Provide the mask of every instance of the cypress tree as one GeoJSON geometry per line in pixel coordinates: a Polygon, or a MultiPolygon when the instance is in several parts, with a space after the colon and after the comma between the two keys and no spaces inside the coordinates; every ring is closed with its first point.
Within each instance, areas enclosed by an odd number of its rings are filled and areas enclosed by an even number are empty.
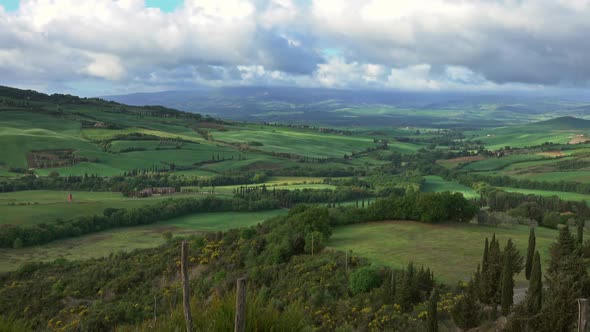
{"type": "Polygon", "coordinates": [[[428,306],[428,310],[427,331],[430,332],[438,332],[437,306],[438,302],[438,294],[436,288],[434,288],[431,293],[428,306]]]}
{"type": "Polygon", "coordinates": [[[542,293],[543,289],[542,280],[542,272],[541,268],[540,255],[537,250],[534,255],[531,274],[526,300],[527,308],[530,315],[535,315],[539,313],[541,309],[542,305],[542,293]]]}
{"type": "Polygon", "coordinates": [[[499,290],[502,268],[502,254],[499,246],[499,242],[495,239],[495,233],[489,245],[488,258],[485,270],[482,270],[482,284],[481,293],[482,291],[481,301],[487,305],[499,304],[499,290]]]}
{"type": "Polygon", "coordinates": [[[536,239],[534,229],[535,228],[531,227],[529,237],[526,262],[525,275],[527,280],[530,280],[531,274],[531,270],[533,262],[534,255],[535,253],[536,239]]]}
{"type": "Polygon", "coordinates": [[[500,306],[501,304],[502,315],[507,316],[510,312],[510,310],[513,303],[513,297],[514,283],[512,273],[512,265],[509,257],[505,255],[504,260],[504,266],[502,272],[502,280],[501,301],[500,306]]]}

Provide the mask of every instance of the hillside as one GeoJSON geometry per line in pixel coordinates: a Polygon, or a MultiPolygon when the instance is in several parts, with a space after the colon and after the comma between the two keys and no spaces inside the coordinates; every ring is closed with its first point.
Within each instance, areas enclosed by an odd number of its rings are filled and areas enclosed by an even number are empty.
{"type": "Polygon", "coordinates": [[[228,119],[247,121],[272,121],[330,125],[335,126],[371,126],[380,127],[387,126],[404,127],[409,126],[432,127],[490,127],[515,124],[522,124],[552,116],[585,116],[590,104],[582,98],[578,101],[570,101],[565,97],[540,98],[530,94],[481,94],[461,92],[414,92],[390,90],[386,91],[376,90],[285,87],[275,87],[228,87],[212,88],[204,87],[188,91],[166,91],[150,93],[140,93],[103,97],[106,99],[133,105],[160,104],[186,111],[208,114],[228,119]]]}
{"type": "MultiPolygon", "coordinates": [[[[582,144],[561,144],[582,130],[573,128],[578,119],[564,118],[539,124],[464,131],[457,122],[430,123],[428,127],[398,127],[391,109],[355,107],[354,95],[334,102],[347,107],[325,112],[322,116],[382,117],[381,126],[334,127],[310,124],[229,121],[159,106],[131,106],[101,99],[39,93],[2,87],[0,93],[0,183],[0,296],[9,301],[0,301],[0,330],[98,331],[167,331],[185,329],[180,298],[179,247],[182,240],[190,241],[190,294],[195,328],[203,331],[232,330],[236,278],[248,277],[247,330],[335,331],[386,330],[423,331],[428,321],[427,307],[439,309],[438,323],[444,331],[466,326],[459,315],[469,308],[478,317],[499,298],[517,305],[528,284],[519,260],[529,253],[527,240],[533,228],[537,235],[538,262],[544,266],[569,260],[553,258],[549,249],[556,237],[574,246],[567,259],[588,259],[584,228],[578,227],[576,237],[564,233],[579,220],[589,219],[590,184],[580,181],[590,168],[588,149],[582,144]],[[532,181],[519,178],[559,173],[578,177],[575,181],[532,181]],[[513,296],[496,282],[508,267],[499,262],[510,259],[513,296]],[[477,273],[487,242],[491,263],[477,273]],[[440,300],[430,300],[433,289],[440,291],[440,300]],[[476,276],[468,286],[460,282],[476,276]],[[468,295],[485,287],[486,293],[468,295]]],[[[421,121],[439,117],[461,102],[435,102],[418,111],[421,121]]],[[[235,88],[236,98],[268,99],[283,98],[297,104],[303,96],[254,95],[235,88]]],[[[499,315],[468,323],[470,327],[493,324],[499,315]]],[[[311,101],[320,103],[334,91],[321,91],[311,101]]],[[[482,119],[490,115],[482,111],[470,113],[482,119]]],[[[524,112],[520,105],[508,112],[524,112]]],[[[492,113],[508,111],[494,107],[492,113]]],[[[586,281],[587,275],[574,276],[586,281]]]]}
{"type": "Polygon", "coordinates": [[[570,116],[565,116],[529,124],[528,127],[540,128],[544,129],[553,130],[586,130],[590,129],[590,120],[587,120],[570,116]]]}

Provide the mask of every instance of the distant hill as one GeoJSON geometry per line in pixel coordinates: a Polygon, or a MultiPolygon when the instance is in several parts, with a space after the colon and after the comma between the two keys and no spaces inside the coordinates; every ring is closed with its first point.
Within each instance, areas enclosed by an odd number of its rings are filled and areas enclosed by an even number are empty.
{"type": "Polygon", "coordinates": [[[102,97],[106,99],[132,105],[161,105],[185,111],[209,114],[223,118],[242,121],[265,122],[283,122],[335,126],[355,126],[430,127],[445,128],[452,127],[471,128],[496,127],[505,125],[524,124],[543,118],[565,116],[584,116],[590,108],[590,101],[575,100],[568,97],[549,97],[531,93],[476,93],[462,92],[379,90],[284,87],[249,87],[205,87],[188,91],[167,91],[102,97]]]}
{"type": "Polygon", "coordinates": [[[570,116],[565,116],[543,121],[530,124],[526,126],[535,127],[547,129],[558,130],[583,130],[590,129],[590,120],[587,120],[570,116]]]}

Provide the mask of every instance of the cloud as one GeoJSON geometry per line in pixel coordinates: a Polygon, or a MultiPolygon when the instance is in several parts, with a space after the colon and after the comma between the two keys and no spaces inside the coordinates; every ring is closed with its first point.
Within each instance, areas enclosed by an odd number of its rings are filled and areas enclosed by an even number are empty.
{"type": "Polygon", "coordinates": [[[585,84],[590,80],[590,61],[584,60],[590,49],[590,43],[583,43],[585,33],[590,27],[590,2],[582,0],[535,0],[505,1],[475,0],[471,1],[445,0],[416,1],[408,0],[389,1],[385,0],[355,1],[316,0],[312,4],[311,13],[319,34],[323,35],[326,42],[341,46],[351,61],[364,61],[394,66],[406,66],[424,64],[435,66],[461,66],[481,74],[487,79],[496,83],[558,84],[562,83],[585,84]]]}
{"type": "Polygon", "coordinates": [[[121,64],[120,60],[118,57],[106,54],[90,54],[92,61],[83,71],[92,76],[103,78],[110,80],[118,80],[122,78],[125,74],[125,70],[121,64]]]}
{"type": "Polygon", "coordinates": [[[84,94],[99,94],[107,92],[93,90],[97,86],[111,86],[109,93],[134,89],[170,89],[200,85],[290,85],[353,88],[456,90],[499,89],[550,87],[587,87],[590,80],[590,43],[584,42],[590,26],[590,0],[435,0],[425,1],[403,0],[186,0],[172,12],[147,7],[144,0],[22,0],[17,11],[6,11],[0,5],[0,72],[4,84],[45,86],[68,90],[81,86],[88,90],[78,92],[84,94]]]}

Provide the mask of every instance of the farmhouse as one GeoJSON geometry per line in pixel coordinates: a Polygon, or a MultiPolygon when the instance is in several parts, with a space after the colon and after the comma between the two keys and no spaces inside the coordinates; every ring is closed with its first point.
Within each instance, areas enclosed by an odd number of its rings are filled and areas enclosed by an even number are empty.
{"type": "Polygon", "coordinates": [[[149,187],[151,188],[146,188],[138,192],[137,195],[139,197],[148,197],[154,195],[161,195],[174,194],[176,191],[176,189],[172,187],[149,187]]]}

